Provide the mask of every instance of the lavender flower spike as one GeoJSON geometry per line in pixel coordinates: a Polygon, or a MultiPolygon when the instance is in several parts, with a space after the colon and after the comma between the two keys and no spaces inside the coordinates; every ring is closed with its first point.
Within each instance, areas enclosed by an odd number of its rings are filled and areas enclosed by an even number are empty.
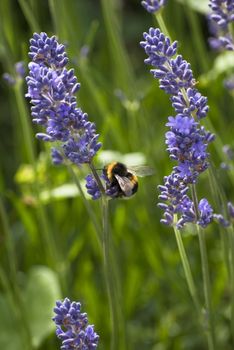
{"type": "Polygon", "coordinates": [[[54,310],[56,315],[53,319],[56,325],[56,334],[58,338],[62,340],[61,350],[95,350],[98,345],[99,336],[95,333],[93,325],[88,325],[88,319],[86,313],[81,313],[81,304],[78,302],[72,302],[67,298],[65,298],[64,301],[57,301],[54,310]]]}
{"type": "Polygon", "coordinates": [[[195,184],[200,173],[204,172],[209,167],[209,154],[207,151],[208,144],[214,139],[214,135],[207,131],[200,124],[200,119],[205,118],[208,111],[207,98],[201,95],[199,91],[195,88],[196,84],[190,64],[180,55],[177,54],[177,41],[171,43],[169,38],[164,35],[159,29],[150,28],[148,33],[143,34],[145,40],[140,43],[149,57],[144,62],[154,67],[151,72],[155,78],[159,80],[160,88],[170,95],[170,99],[177,115],[168,117],[168,121],[165,125],[169,127],[169,131],[166,134],[166,140],[167,150],[171,159],[176,162],[172,174],[164,178],[164,186],[159,186],[161,193],[159,199],[167,202],[165,203],[159,203],[160,208],[164,210],[164,218],[162,222],[168,225],[173,225],[175,216],[177,220],[176,226],[180,228],[187,222],[191,222],[196,223],[204,227],[211,221],[212,214],[212,210],[208,211],[209,205],[204,198],[199,208],[195,208],[193,203],[188,194],[189,184],[195,184]],[[200,216],[197,218],[196,212],[200,212],[200,216]]]}
{"type": "Polygon", "coordinates": [[[75,164],[80,165],[84,163],[90,163],[92,159],[101,146],[96,133],[96,126],[88,120],[88,115],[78,108],[75,93],[79,90],[80,86],[74,73],[74,70],[66,68],[68,61],[64,46],[58,43],[55,36],[48,37],[46,33],[34,33],[33,37],[30,41],[30,48],[29,57],[33,60],[29,64],[29,75],[26,79],[28,87],[28,92],[26,96],[30,98],[32,106],[31,111],[33,122],[37,123],[45,128],[45,132],[37,134],[37,137],[43,141],[56,142],[56,146],[52,150],[52,158],[55,164],[60,164],[66,159],[75,164]]]}
{"type": "Polygon", "coordinates": [[[207,99],[200,94],[198,90],[194,88],[195,80],[189,63],[183,59],[182,55],[177,55],[177,42],[171,43],[169,38],[164,35],[159,29],[150,28],[149,33],[144,33],[144,40],[141,44],[149,58],[144,61],[156,68],[151,71],[155,78],[159,79],[160,88],[171,95],[172,105],[177,113],[175,117],[170,116],[166,125],[171,129],[166,134],[166,139],[167,149],[170,155],[170,158],[178,162],[175,168],[176,173],[178,173],[185,183],[195,184],[199,174],[207,169],[209,155],[207,151],[207,146],[214,139],[214,135],[206,131],[204,127],[200,125],[199,120],[205,117],[208,111],[207,99]]]}
{"type": "Polygon", "coordinates": [[[154,13],[158,11],[165,5],[167,0],[145,0],[141,2],[142,6],[150,13],[154,13]]]}
{"type": "Polygon", "coordinates": [[[222,49],[229,50],[234,50],[234,43],[232,34],[230,30],[230,25],[234,20],[234,2],[231,0],[210,0],[209,5],[212,11],[208,18],[210,22],[210,29],[214,37],[210,38],[209,42],[212,48],[216,50],[222,49]]]}

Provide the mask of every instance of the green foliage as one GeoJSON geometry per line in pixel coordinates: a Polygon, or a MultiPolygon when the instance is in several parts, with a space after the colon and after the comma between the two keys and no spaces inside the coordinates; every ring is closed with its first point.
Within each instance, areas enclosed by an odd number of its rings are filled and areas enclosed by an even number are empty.
{"type": "MultiPolygon", "coordinates": [[[[153,176],[139,180],[139,192],[129,200],[115,200],[110,202],[110,225],[119,276],[119,301],[124,313],[128,350],[193,350],[206,348],[205,336],[200,328],[188,289],[174,235],[171,229],[160,225],[161,212],[157,207],[157,185],[161,184],[164,176],[169,174],[174,164],[169,160],[164,140],[166,118],[173,113],[168,96],[162,92],[144,64],[144,54],[139,45],[143,31],[154,25],[154,20],[141,6],[139,0],[124,1],[104,0],[100,1],[54,0],[43,1],[35,0],[1,0],[0,5],[0,70],[13,73],[14,63],[23,59],[27,63],[28,41],[34,31],[38,30],[57,35],[60,41],[66,44],[71,66],[75,68],[81,88],[78,94],[78,103],[89,115],[90,120],[95,122],[103,144],[103,149],[94,161],[97,170],[110,161],[119,160],[130,165],[148,164],[156,170],[153,176]],[[83,55],[83,49],[86,44],[89,48],[88,56],[83,55]]],[[[108,299],[104,280],[103,263],[99,232],[102,219],[99,202],[90,200],[78,190],[70,171],[65,166],[57,167],[51,164],[49,146],[34,140],[38,127],[32,125],[28,102],[24,97],[26,90],[24,82],[18,81],[16,87],[10,87],[1,79],[0,86],[1,125],[0,132],[0,192],[1,196],[0,215],[0,261],[0,349],[11,350],[58,349],[51,318],[55,299],[67,297],[80,301],[100,336],[100,350],[109,349],[110,337],[110,325],[108,299]]],[[[227,160],[221,149],[224,144],[233,144],[233,122],[232,97],[223,89],[222,80],[233,68],[232,54],[214,55],[208,47],[206,21],[207,1],[182,1],[170,0],[163,14],[172,38],[178,40],[180,53],[191,63],[200,91],[208,97],[210,108],[208,128],[217,134],[217,139],[210,150],[216,178],[225,190],[225,194],[215,190],[212,182],[208,182],[208,171],[201,179],[199,186],[199,196],[209,198],[218,213],[221,207],[220,198],[226,195],[229,200],[234,200],[233,183],[233,168],[228,172],[220,168],[220,163],[227,160]]],[[[227,232],[212,224],[206,231],[218,349],[233,350],[229,328],[231,291],[227,266],[224,256],[230,242],[227,232]]],[[[192,227],[187,227],[182,236],[200,299],[203,295],[202,276],[198,238],[192,227]]],[[[72,168],[83,190],[88,168],[78,169],[72,168]]]]}
{"type": "Polygon", "coordinates": [[[54,330],[54,325],[50,322],[53,315],[52,311],[55,304],[55,301],[61,298],[61,293],[57,276],[53,271],[48,268],[44,266],[35,266],[28,272],[28,277],[23,295],[25,307],[25,311],[26,319],[28,323],[33,347],[38,348],[44,339],[54,330]]]}
{"type": "Polygon", "coordinates": [[[11,350],[24,350],[28,346],[25,335],[30,338],[31,346],[36,349],[41,345],[44,340],[55,328],[51,320],[53,313],[52,311],[55,304],[55,301],[61,297],[61,293],[57,275],[50,269],[44,266],[33,266],[26,276],[21,276],[21,289],[20,291],[22,299],[20,300],[12,300],[9,294],[1,294],[0,299],[0,307],[1,311],[0,318],[1,323],[0,338],[0,344],[1,348],[5,348],[11,350]]]}

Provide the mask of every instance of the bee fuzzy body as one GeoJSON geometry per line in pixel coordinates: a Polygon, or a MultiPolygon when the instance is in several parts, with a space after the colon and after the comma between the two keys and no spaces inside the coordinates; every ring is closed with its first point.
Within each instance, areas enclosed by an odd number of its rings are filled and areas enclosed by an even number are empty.
{"type": "Polygon", "coordinates": [[[138,180],[137,176],[133,174],[130,170],[128,170],[125,164],[118,162],[113,162],[107,165],[106,165],[104,169],[104,173],[109,181],[109,184],[107,185],[107,189],[116,189],[116,192],[114,198],[127,197],[129,197],[136,193],[138,188],[138,180]]]}

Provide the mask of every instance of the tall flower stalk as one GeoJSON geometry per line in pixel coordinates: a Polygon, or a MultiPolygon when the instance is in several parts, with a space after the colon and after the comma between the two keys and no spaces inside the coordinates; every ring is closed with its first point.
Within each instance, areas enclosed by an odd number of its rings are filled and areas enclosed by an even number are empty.
{"type": "MultiPolygon", "coordinates": [[[[234,33],[233,29],[234,23],[234,2],[231,0],[209,0],[209,6],[211,11],[208,17],[209,25],[212,36],[209,40],[209,43],[212,49],[216,51],[234,51],[234,33]]],[[[228,256],[231,285],[231,298],[232,302],[231,311],[231,322],[232,338],[234,342],[234,271],[234,231],[233,224],[229,224],[232,222],[232,205],[228,202],[228,212],[231,219],[226,225],[230,243],[227,250],[228,256]]],[[[234,74],[227,73],[230,74],[224,81],[224,86],[231,94],[234,98],[234,74]]],[[[228,149],[224,146],[224,151],[229,157],[228,153],[228,149]]]]}
{"type": "MultiPolygon", "coordinates": [[[[43,132],[37,133],[37,138],[43,141],[55,144],[51,149],[53,163],[57,165],[64,163],[69,167],[74,166],[80,167],[86,164],[89,168],[91,173],[86,178],[86,184],[87,192],[95,199],[102,197],[103,209],[104,216],[102,241],[104,260],[104,270],[106,278],[109,302],[112,324],[112,350],[124,349],[123,341],[124,337],[120,330],[119,324],[123,324],[119,310],[119,300],[117,300],[117,283],[116,279],[111,278],[109,271],[114,269],[114,264],[113,259],[108,259],[105,257],[112,255],[110,241],[110,233],[108,223],[108,197],[112,198],[114,195],[114,190],[108,188],[108,182],[106,178],[101,178],[98,174],[93,163],[93,159],[101,146],[95,124],[89,121],[87,113],[83,112],[77,105],[76,93],[79,91],[80,87],[73,69],[67,69],[68,60],[64,45],[59,44],[55,36],[50,37],[45,33],[34,33],[33,37],[30,41],[30,49],[29,56],[31,60],[29,64],[29,75],[26,79],[28,87],[28,92],[26,96],[29,97],[32,105],[31,110],[33,122],[44,128],[43,132]],[[109,293],[114,290],[116,293],[109,293]]],[[[98,235],[100,231],[97,227],[97,222],[92,214],[91,218],[94,222],[98,235]]],[[[81,190],[78,178],[76,178],[76,182],[81,190]]],[[[89,207],[87,212],[91,213],[89,207]]]]}
{"type": "MultiPolygon", "coordinates": [[[[205,238],[201,229],[206,227],[213,219],[213,210],[205,197],[198,201],[195,188],[200,174],[206,170],[209,166],[209,154],[207,148],[210,142],[214,141],[214,136],[202,126],[200,122],[202,118],[206,117],[208,111],[207,98],[201,95],[196,87],[196,83],[190,65],[182,56],[177,54],[177,41],[173,42],[158,29],[150,28],[148,33],[143,33],[144,39],[141,43],[148,57],[144,62],[154,67],[151,72],[155,78],[159,80],[160,88],[170,95],[170,99],[176,114],[175,116],[170,116],[166,125],[170,129],[166,134],[166,145],[170,157],[175,163],[171,174],[164,177],[164,184],[159,186],[160,194],[159,198],[160,200],[159,206],[164,212],[164,216],[161,222],[175,228],[176,237],[178,242],[178,230],[180,230],[188,223],[197,224],[201,253],[206,311],[206,315],[208,320],[207,333],[208,345],[210,350],[215,348],[215,336],[211,304],[210,283],[205,241],[205,238]]],[[[196,306],[198,308],[198,300],[197,295],[186,255],[178,244],[179,249],[184,268],[187,281],[190,292],[196,306]]]]}

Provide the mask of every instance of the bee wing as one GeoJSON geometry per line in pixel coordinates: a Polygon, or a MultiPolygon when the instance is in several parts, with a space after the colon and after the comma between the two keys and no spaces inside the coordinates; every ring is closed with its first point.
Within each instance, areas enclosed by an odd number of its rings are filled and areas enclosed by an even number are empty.
{"type": "Polygon", "coordinates": [[[133,173],[133,174],[138,176],[141,177],[153,175],[155,172],[155,171],[152,167],[141,165],[135,165],[137,166],[132,166],[128,167],[128,171],[133,173]]]}
{"type": "Polygon", "coordinates": [[[130,179],[126,177],[122,177],[116,174],[114,175],[118,182],[122,191],[124,192],[125,196],[130,197],[132,194],[132,190],[134,185],[133,184],[130,180],[130,179]]]}

